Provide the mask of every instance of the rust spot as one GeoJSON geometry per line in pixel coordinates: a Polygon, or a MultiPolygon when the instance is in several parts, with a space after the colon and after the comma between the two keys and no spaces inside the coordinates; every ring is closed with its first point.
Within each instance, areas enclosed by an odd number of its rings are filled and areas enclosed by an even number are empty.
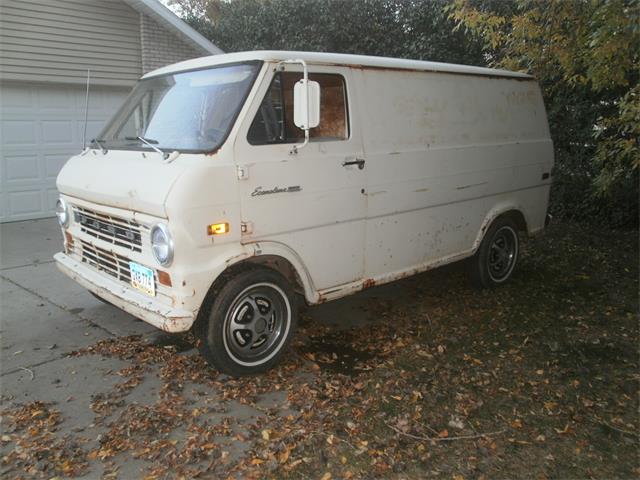
{"type": "Polygon", "coordinates": [[[206,152],[205,155],[208,156],[213,156],[217,154],[219,150],[219,148],[214,150],[213,150],[209,152],[206,152]]]}
{"type": "Polygon", "coordinates": [[[496,79],[503,79],[521,81],[536,81],[535,77],[531,76],[525,77],[515,77],[506,75],[476,72],[464,72],[441,70],[436,69],[420,68],[398,67],[388,67],[367,65],[355,64],[345,64],[318,62],[318,64],[323,64],[341,66],[359,70],[397,71],[402,72],[407,72],[430,73],[455,75],[474,76],[496,79]]]}
{"type": "Polygon", "coordinates": [[[186,286],[186,281],[184,280],[183,279],[182,284],[183,287],[186,286]]]}
{"type": "Polygon", "coordinates": [[[371,287],[375,286],[376,283],[374,279],[366,279],[363,283],[363,289],[371,288],[371,287]]]}

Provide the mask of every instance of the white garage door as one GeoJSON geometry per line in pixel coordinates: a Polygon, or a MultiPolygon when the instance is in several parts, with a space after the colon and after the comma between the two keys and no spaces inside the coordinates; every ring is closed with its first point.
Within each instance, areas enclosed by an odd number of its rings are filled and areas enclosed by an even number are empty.
{"type": "MultiPolygon", "coordinates": [[[[0,84],[0,222],[15,221],[53,216],[57,194],[55,180],[59,171],[69,157],[81,152],[85,110],[85,87],[81,85],[45,85],[9,82],[0,84]]],[[[129,89],[100,87],[91,87],[87,128],[87,139],[94,138],[121,104],[129,89]]]]}

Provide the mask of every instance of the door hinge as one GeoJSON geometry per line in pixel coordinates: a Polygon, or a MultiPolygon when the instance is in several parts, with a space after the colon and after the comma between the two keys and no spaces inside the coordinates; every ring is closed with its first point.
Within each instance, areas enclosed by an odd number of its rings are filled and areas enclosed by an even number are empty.
{"type": "Polygon", "coordinates": [[[249,221],[247,222],[241,222],[241,233],[244,234],[249,234],[253,233],[253,223],[249,221]]]}
{"type": "Polygon", "coordinates": [[[248,166],[244,165],[242,166],[238,165],[237,168],[237,178],[240,180],[244,180],[249,178],[249,175],[248,166]]]}

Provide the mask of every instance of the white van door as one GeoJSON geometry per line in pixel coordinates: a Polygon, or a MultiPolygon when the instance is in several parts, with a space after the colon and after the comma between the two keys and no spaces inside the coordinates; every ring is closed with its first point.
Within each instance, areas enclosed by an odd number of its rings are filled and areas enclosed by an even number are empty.
{"type": "Polygon", "coordinates": [[[301,67],[287,66],[286,72],[274,72],[271,66],[239,130],[235,143],[235,156],[239,171],[239,184],[242,220],[247,227],[242,239],[243,243],[260,242],[261,247],[272,241],[297,256],[306,269],[317,291],[362,279],[364,265],[364,242],[366,207],[365,172],[359,123],[350,104],[352,97],[349,68],[309,66],[309,79],[319,82],[321,90],[320,125],[310,131],[310,143],[292,154],[293,146],[303,144],[305,134],[293,124],[293,86],[302,76],[301,67]]]}

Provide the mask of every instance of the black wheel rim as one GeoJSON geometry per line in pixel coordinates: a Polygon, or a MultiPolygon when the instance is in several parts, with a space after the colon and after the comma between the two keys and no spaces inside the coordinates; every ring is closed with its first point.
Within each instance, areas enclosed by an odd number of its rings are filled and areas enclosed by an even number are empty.
{"type": "Polygon", "coordinates": [[[250,287],[241,292],[234,300],[225,318],[224,329],[224,342],[227,352],[236,363],[246,366],[258,365],[269,360],[280,350],[289,330],[291,310],[286,294],[276,285],[267,283],[261,283],[250,287]]]}
{"type": "Polygon", "coordinates": [[[487,266],[489,275],[494,282],[501,282],[507,279],[514,268],[518,252],[518,240],[516,232],[510,226],[504,226],[497,230],[493,237],[491,242],[487,259],[487,266]]]}

